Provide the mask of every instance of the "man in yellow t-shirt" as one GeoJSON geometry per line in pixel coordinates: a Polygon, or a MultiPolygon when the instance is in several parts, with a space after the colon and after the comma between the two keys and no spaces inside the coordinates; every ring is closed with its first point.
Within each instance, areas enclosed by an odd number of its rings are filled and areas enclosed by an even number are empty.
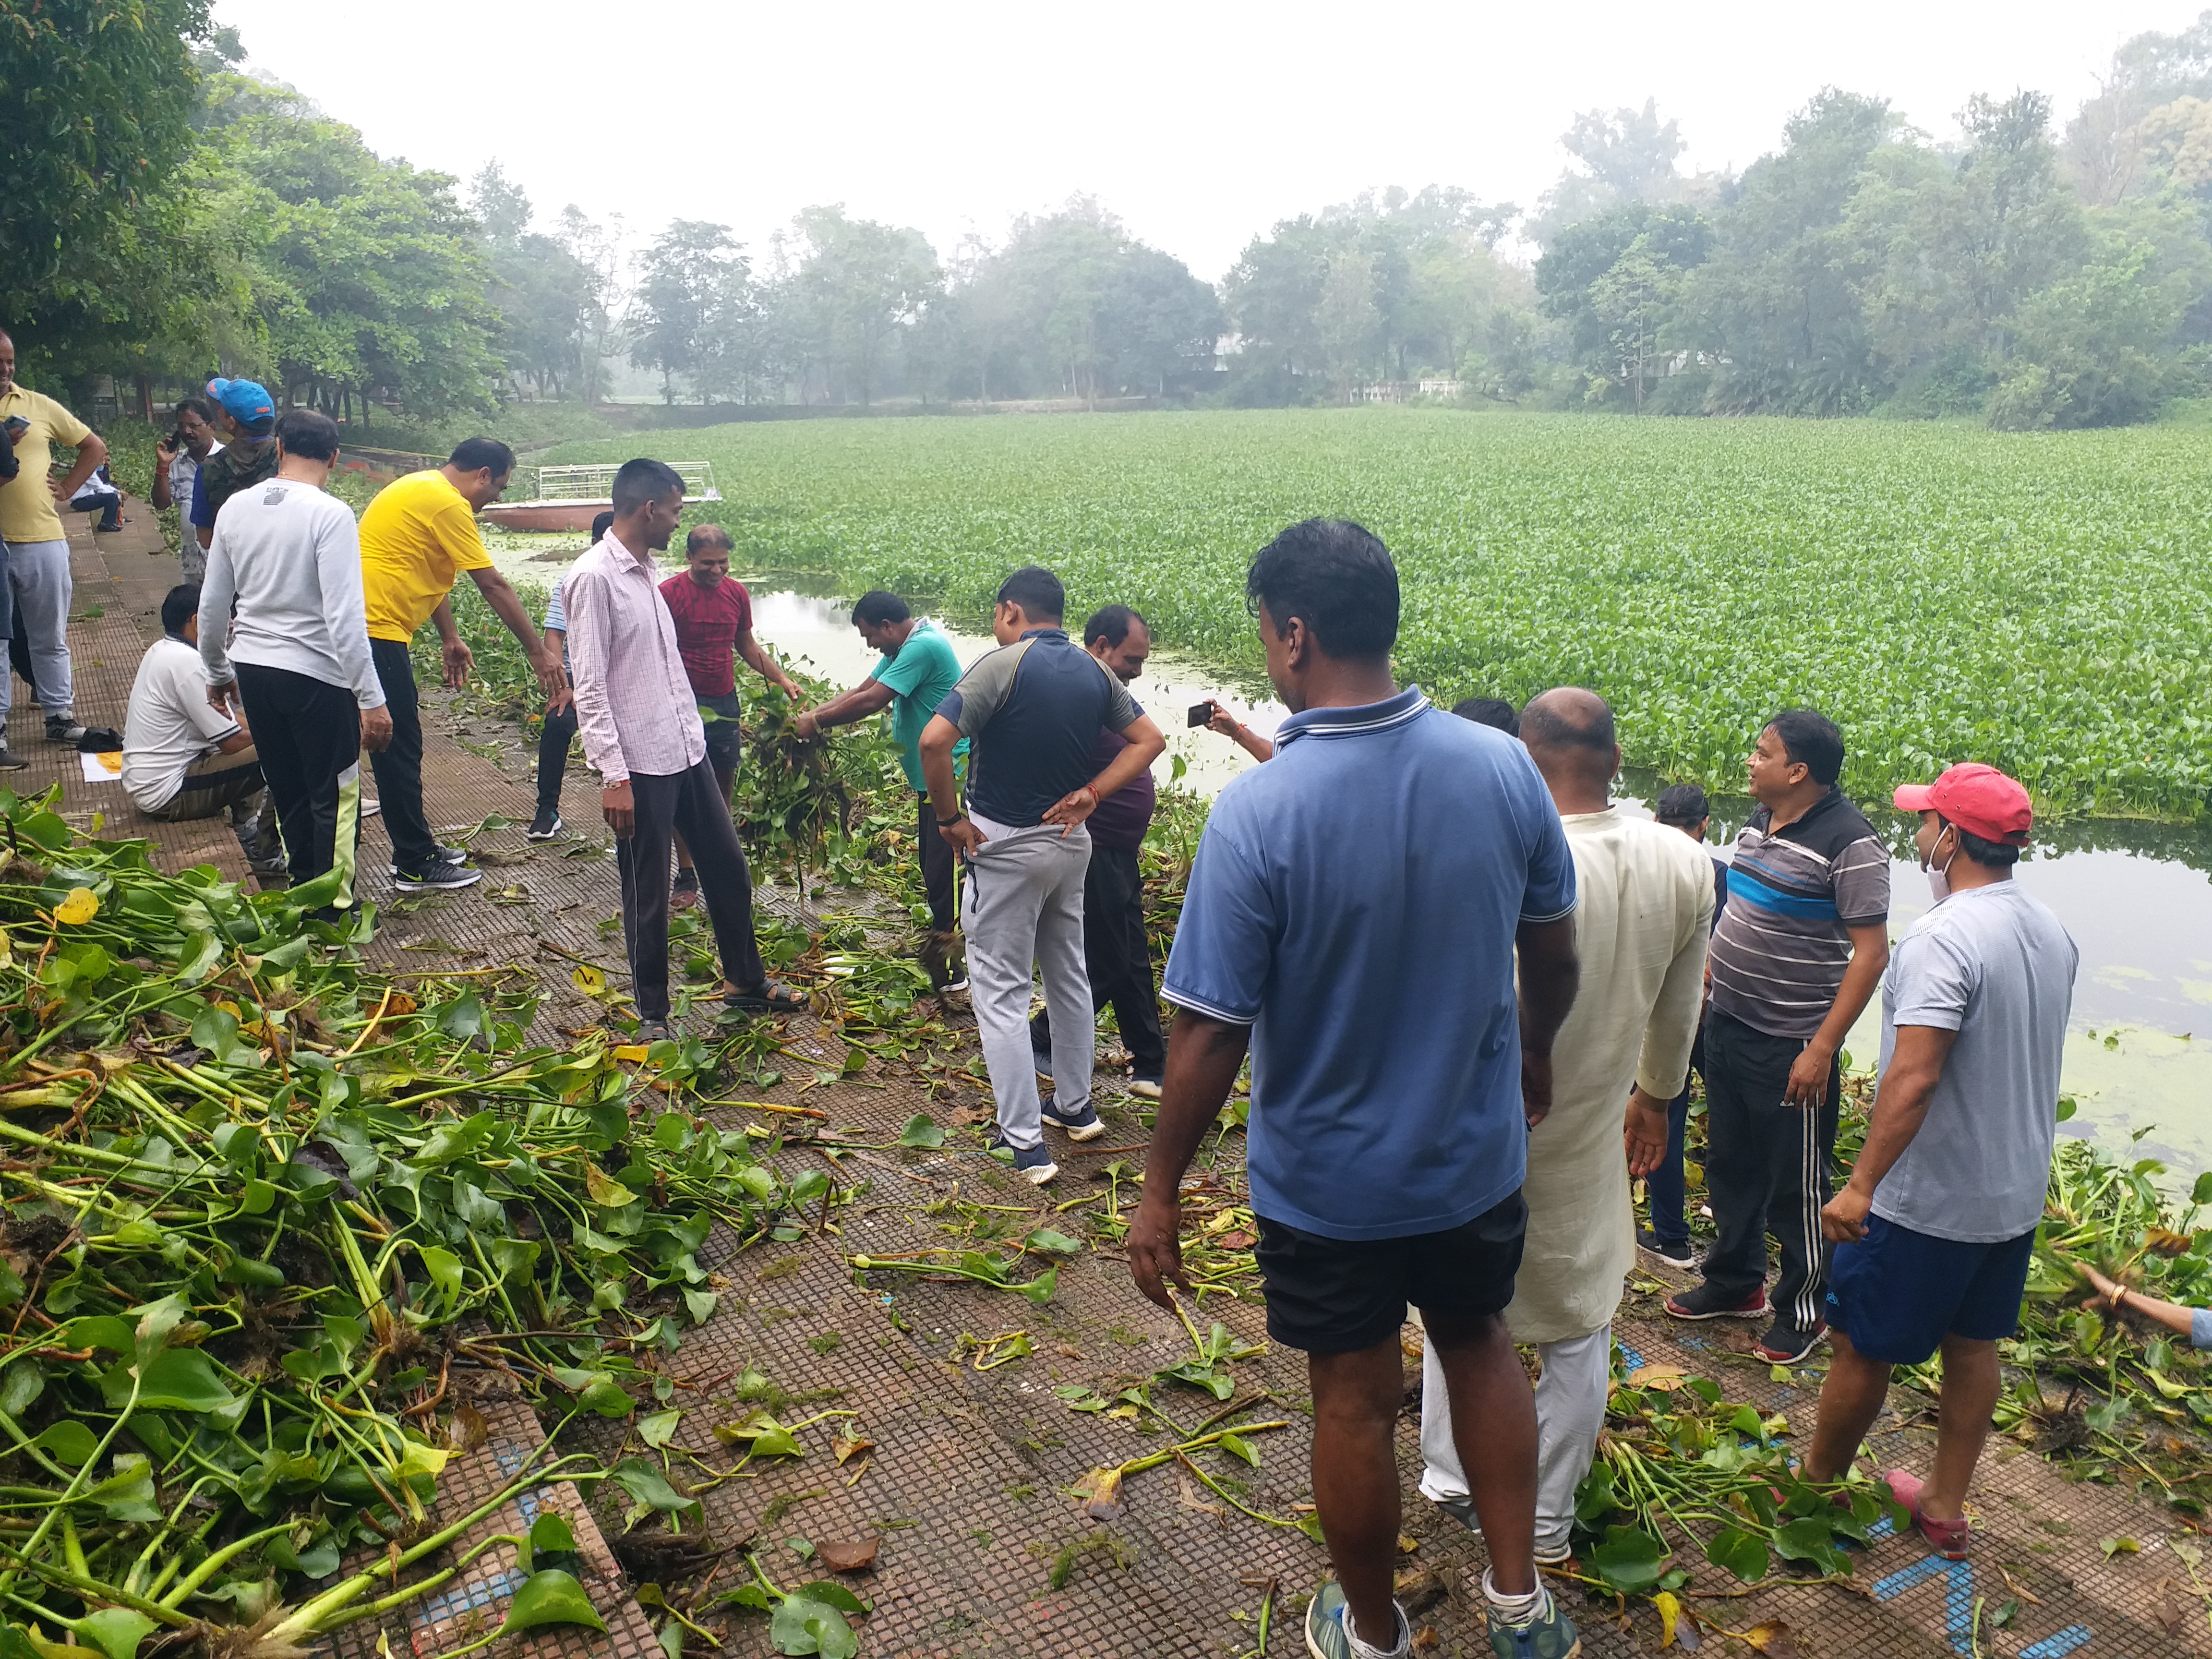
{"type": "MultiPolygon", "coordinates": [[[[47,740],[74,744],[84,733],[73,712],[71,663],[65,634],[73,593],[65,532],[57,510],[108,456],[103,441],[57,401],[15,383],[15,347],[10,337],[0,331],[0,422],[7,431],[15,474],[0,483],[0,642],[12,634],[15,608],[23,611],[38,697],[44,705],[47,740]],[[57,447],[76,450],[76,460],[60,478],[52,477],[52,451],[57,447]]],[[[0,770],[19,769],[27,763],[10,755],[4,733],[13,693],[12,677],[0,668],[0,770]]]]}
{"type": "Polygon", "coordinates": [[[422,738],[409,641],[425,619],[434,621],[442,641],[446,685],[465,685],[474,660],[453,620],[449,595],[457,574],[466,571],[492,609],[520,641],[549,697],[565,687],[560,658],[550,654],[515,592],[492,565],[475,524],[475,514],[503,493],[514,461],[512,449],[498,441],[474,437],[459,445],[442,467],[404,477],[380,490],[362,515],[359,528],[367,621],[374,660],[392,720],[392,742],[372,758],[393,854],[392,872],[400,892],[455,890],[479,882],[482,872],[465,866],[465,850],[439,845],[427,823],[422,788],[422,738]]]}

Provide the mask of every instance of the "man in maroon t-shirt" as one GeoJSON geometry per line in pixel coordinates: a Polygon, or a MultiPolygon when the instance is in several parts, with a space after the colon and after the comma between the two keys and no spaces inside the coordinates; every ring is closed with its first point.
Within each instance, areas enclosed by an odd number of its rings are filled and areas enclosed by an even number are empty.
{"type": "MultiPolygon", "coordinates": [[[[1096,1011],[1113,1006],[1121,1035],[1133,1060],[1133,1093],[1157,1099],[1164,1067],[1165,1046],[1144,914],[1144,891],[1138,854],[1156,809],[1155,781],[1149,769],[1097,805],[1087,822],[1093,848],[1085,882],[1084,926],[1086,965],[1096,1011]]],[[[1133,609],[1118,605],[1102,608],[1085,624],[1084,646],[1125,684],[1138,678],[1150,653],[1149,623],[1133,609]]],[[[1040,1072],[1050,1072],[1050,1033],[1047,1013],[1042,1010],[1031,1019],[1031,1042],[1040,1072]]],[[[1093,771],[1103,771],[1128,743],[1121,734],[1101,728],[1092,760],[1093,771]]]]}
{"type": "MultiPolygon", "coordinates": [[[[735,690],[733,657],[739,657],[798,704],[803,701],[802,690],[754,638],[750,595],[744,585],[727,575],[732,544],[726,531],[716,524],[696,526],[686,538],[687,571],[663,580],[659,590],[671,613],[684,671],[704,720],[707,755],[726,802],[730,799],[740,758],[740,702],[735,690]]],[[[672,896],[672,908],[684,908],[696,902],[699,882],[690,854],[680,833],[674,836],[678,866],[672,896]]]]}

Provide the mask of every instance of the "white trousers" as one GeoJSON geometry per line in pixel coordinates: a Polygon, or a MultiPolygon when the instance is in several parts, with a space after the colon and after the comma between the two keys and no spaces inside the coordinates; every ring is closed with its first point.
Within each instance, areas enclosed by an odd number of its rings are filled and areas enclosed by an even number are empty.
{"type": "Polygon", "coordinates": [[[1056,1115],[1074,1117],[1087,1105],[1092,1086],[1096,1043],[1095,1019],[1083,946],[1083,887],[1091,851],[1088,831],[1079,827],[1071,834],[1053,824],[1012,830],[977,818],[988,838],[967,865],[961,920],[966,939],[972,1008],[996,1107],[997,1122],[1010,1145],[1027,1150],[1043,1141],[1036,1064],[1028,1033],[1032,985],[1041,976],[1050,1020],[1056,1115]]]}
{"type": "MultiPolygon", "coordinates": [[[[1539,1432],[1538,1480],[1534,1540],[1539,1553],[1565,1547],[1573,1522],[1576,1491],[1591,1468],[1607,1400],[1612,1339],[1610,1324],[1581,1338],[1538,1345],[1543,1370],[1534,1392],[1539,1432]]],[[[1419,1490],[1434,1501],[1468,1497],[1469,1489],[1454,1440],[1444,1376],[1431,1340],[1424,1355],[1421,1446],[1425,1466],[1419,1490]]]]}

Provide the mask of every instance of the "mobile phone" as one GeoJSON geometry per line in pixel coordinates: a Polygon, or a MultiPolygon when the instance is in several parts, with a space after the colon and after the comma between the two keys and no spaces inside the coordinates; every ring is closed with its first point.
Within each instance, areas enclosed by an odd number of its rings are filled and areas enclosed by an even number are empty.
{"type": "Polygon", "coordinates": [[[1187,714],[1187,723],[1189,727],[1197,727],[1206,726],[1213,716],[1216,705],[1212,701],[1209,701],[1189,706],[1187,714]]]}
{"type": "Polygon", "coordinates": [[[4,425],[11,437],[19,437],[28,429],[29,422],[24,417],[18,416],[9,416],[1,424],[4,425]]]}

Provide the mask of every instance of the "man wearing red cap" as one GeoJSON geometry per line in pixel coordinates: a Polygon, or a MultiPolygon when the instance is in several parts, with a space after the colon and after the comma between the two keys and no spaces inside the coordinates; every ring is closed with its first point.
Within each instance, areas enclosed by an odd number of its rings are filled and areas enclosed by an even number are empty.
{"type": "Polygon", "coordinates": [[[1900,1469],[1885,1479],[1925,1539],[1947,1559],[1965,1559],[1969,1535],[1963,1504],[2001,1387],[1996,1342],[2014,1333],[2054,1153],[2061,1058],[2079,951],[2053,915],[2012,878],[2033,820],[2029,798],[2020,784],[1992,768],[1972,763],[1951,767],[1932,785],[1899,787],[1894,804],[1921,817],[1916,845],[1938,901],[1896,944],[1884,976],[1881,1081],[1868,1137],[1848,1183],[1821,1211],[1823,1233],[1837,1246],[1826,1301],[1833,1358],[1823,1387],[1806,1478],[1820,1484],[1842,1479],[1884,1404],[1893,1365],[1923,1364],[1940,1347],[1944,1361],[1934,1473],[1924,1481],[1900,1469]]]}

